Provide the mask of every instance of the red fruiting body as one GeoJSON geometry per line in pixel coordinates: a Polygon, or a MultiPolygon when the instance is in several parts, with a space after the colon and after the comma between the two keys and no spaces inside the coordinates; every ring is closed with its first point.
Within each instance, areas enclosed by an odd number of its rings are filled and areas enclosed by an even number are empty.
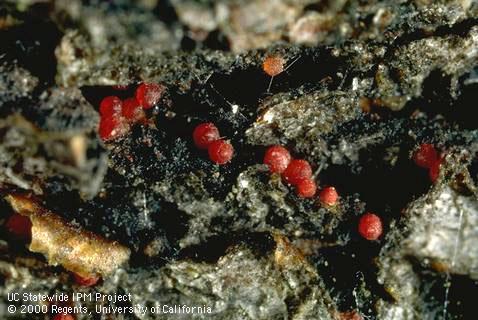
{"type": "Polygon", "coordinates": [[[99,133],[101,138],[106,141],[114,138],[119,136],[120,134],[121,120],[117,118],[112,116],[108,117],[104,116],[106,117],[101,117],[99,127],[99,133]]]}
{"type": "Polygon", "coordinates": [[[283,174],[284,179],[290,184],[295,185],[302,180],[306,179],[310,179],[312,175],[312,170],[308,162],[308,161],[300,159],[293,159],[289,164],[283,174]]]}
{"type": "Polygon", "coordinates": [[[164,91],[164,87],[158,84],[152,83],[142,83],[137,87],[135,95],[137,100],[144,109],[148,109],[152,107],[157,104],[161,97],[164,91]]]}
{"type": "Polygon", "coordinates": [[[31,240],[31,234],[32,224],[29,218],[25,216],[18,214],[14,214],[9,217],[5,224],[6,228],[10,233],[23,240],[30,242],[31,240]]]}
{"type": "Polygon", "coordinates": [[[343,312],[339,314],[339,319],[342,320],[363,320],[363,318],[358,312],[354,311],[349,311],[347,312],[343,312]]]}
{"type": "Polygon", "coordinates": [[[297,195],[302,198],[310,198],[314,196],[316,192],[317,188],[315,181],[311,179],[303,179],[297,183],[296,188],[297,195]]]}
{"type": "Polygon", "coordinates": [[[212,142],[219,140],[220,136],[218,128],[212,123],[201,123],[194,129],[193,134],[193,139],[196,146],[201,149],[207,149],[212,142]]]}
{"type": "Polygon", "coordinates": [[[52,319],[53,320],[74,320],[74,317],[73,316],[69,314],[65,314],[59,313],[60,314],[56,314],[52,319]]]}
{"type": "Polygon", "coordinates": [[[216,163],[221,165],[230,162],[233,156],[234,152],[233,146],[228,142],[223,140],[216,140],[210,144],[208,148],[208,152],[210,159],[211,160],[216,163]]]}
{"type": "Polygon", "coordinates": [[[326,205],[330,206],[334,206],[337,202],[338,198],[338,194],[335,188],[330,186],[328,187],[323,188],[319,194],[319,198],[320,202],[326,205]]]}
{"type": "Polygon", "coordinates": [[[360,218],[358,227],[358,231],[362,237],[368,240],[377,240],[381,235],[383,231],[381,219],[376,214],[370,213],[366,213],[360,218]]]}
{"type": "Polygon", "coordinates": [[[115,96],[107,96],[101,101],[99,110],[102,117],[110,117],[114,115],[120,114],[122,106],[122,102],[121,99],[115,96]]]}
{"type": "Polygon", "coordinates": [[[271,172],[274,173],[283,173],[291,161],[291,155],[287,149],[279,145],[274,145],[267,149],[263,160],[264,164],[268,165],[271,172]]]}
{"type": "Polygon", "coordinates": [[[144,117],[144,113],[141,106],[137,100],[137,99],[133,97],[124,100],[123,103],[122,111],[122,115],[130,122],[135,122],[139,120],[144,117]]]}
{"type": "Polygon", "coordinates": [[[263,63],[263,71],[270,76],[273,77],[283,72],[284,70],[285,61],[282,57],[278,56],[268,56],[270,57],[266,57],[263,63]]]}
{"type": "Polygon", "coordinates": [[[73,273],[73,276],[75,283],[81,286],[86,287],[90,287],[96,285],[99,280],[99,278],[94,276],[90,277],[82,277],[79,275],[75,273],[73,273]]]}
{"type": "Polygon", "coordinates": [[[431,181],[431,182],[435,183],[437,180],[440,174],[440,169],[442,160],[443,159],[439,158],[430,166],[429,171],[429,177],[431,181]]]}
{"type": "Polygon", "coordinates": [[[423,168],[429,168],[435,163],[438,158],[438,154],[434,146],[430,144],[425,143],[420,145],[419,149],[414,153],[413,159],[415,163],[419,166],[423,168]]]}

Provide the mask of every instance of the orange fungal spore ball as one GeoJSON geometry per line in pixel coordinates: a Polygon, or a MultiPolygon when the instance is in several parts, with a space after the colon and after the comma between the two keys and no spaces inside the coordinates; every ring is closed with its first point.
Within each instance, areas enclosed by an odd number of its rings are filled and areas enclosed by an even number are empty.
{"type": "Polygon", "coordinates": [[[263,162],[268,166],[271,173],[283,173],[291,161],[292,157],[287,149],[279,145],[275,145],[270,147],[266,150],[263,162]]]}
{"type": "Polygon", "coordinates": [[[284,70],[284,66],[286,62],[282,57],[274,55],[275,56],[269,56],[264,59],[263,64],[263,71],[270,76],[273,77],[283,72],[284,70]]]}

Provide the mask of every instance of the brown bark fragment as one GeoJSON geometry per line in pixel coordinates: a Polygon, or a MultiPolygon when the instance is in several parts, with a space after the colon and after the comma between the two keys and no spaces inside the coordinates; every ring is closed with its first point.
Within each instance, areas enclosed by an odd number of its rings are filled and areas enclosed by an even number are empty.
{"type": "Polygon", "coordinates": [[[25,196],[13,195],[8,195],[6,198],[16,213],[29,217],[32,223],[32,240],[29,249],[33,252],[42,253],[47,259],[50,265],[55,265],[60,264],[66,269],[84,277],[99,276],[97,275],[105,276],[111,273],[117,268],[129,259],[130,250],[116,242],[110,241],[90,232],[71,225],[62,218],[40,206],[33,200],[25,196]]]}

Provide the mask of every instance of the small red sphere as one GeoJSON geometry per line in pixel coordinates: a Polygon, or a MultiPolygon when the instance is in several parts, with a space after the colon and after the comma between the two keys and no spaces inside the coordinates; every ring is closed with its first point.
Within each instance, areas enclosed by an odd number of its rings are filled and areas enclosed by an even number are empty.
{"type": "Polygon", "coordinates": [[[101,117],[99,125],[99,133],[101,138],[105,141],[112,140],[124,135],[129,131],[129,124],[125,121],[126,119],[120,116],[118,117],[101,117]]]}
{"type": "Polygon", "coordinates": [[[287,149],[279,145],[274,145],[267,149],[263,160],[264,164],[268,165],[271,172],[274,173],[282,173],[287,167],[291,161],[292,157],[287,149]]]}
{"type": "Polygon", "coordinates": [[[137,87],[135,95],[137,100],[144,109],[148,109],[152,107],[158,103],[164,91],[164,86],[158,84],[152,83],[142,83],[137,87]]]}
{"type": "Polygon", "coordinates": [[[135,97],[134,97],[123,100],[123,104],[122,111],[122,115],[130,122],[135,122],[139,120],[144,117],[144,113],[142,108],[141,106],[135,97]]]}
{"type": "Polygon", "coordinates": [[[59,313],[60,314],[56,314],[52,319],[53,320],[74,320],[74,317],[73,316],[69,314],[65,314],[59,313]]]}
{"type": "Polygon", "coordinates": [[[334,206],[337,202],[338,198],[338,194],[335,188],[330,186],[328,187],[323,188],[319,194],[319,198],[320,202],[328,206],[334,206]]]}
{"type": "Polygon", "coordinates": [[[423,168],[429,168],[435,163],[438,158],[438,154],[434,146],[431,144],[424,143],[419,146],[418,150],[416,150],[413,156],[413,159],[415,163],[419,166],[423,168]]]}
{"type": "Polygon", "coordinates": [[[429,177],[431,181],[431,182],[435,183],[437,180],[440,174],[440,169],[442,161],[442,160],[443,159],[439,158],[430,166],[429,171],[429,177]]]}
{"type": "Polygon", "coordinates": [[[209,145],[208,149],[208,153],[211,161],[212,161],[218,164],[225,164],[231,161],[232,158],[234,153],[234,149],[232,145],[228,142],[223,140],[216,140],[209,145]]]}
{"type": "Polygon", "coordinates": [[[219,129],[212,123],[201,123],[194,129],[193,134],[193,139],[196,146],[200,149],[207,149],[211,143],[220,139],[219,129]]]}
{"type": "Polygon", "coordinates": [[[116,135],[118,124],[118,119],[114,117],[102,117],[100,120],[100,126],[99,131],[101,139],[105,140],[109,140],[114,138],[117,134],[116,135]]]}
{"type": "Polygon", "coordinates": [[[297,183],[296,188],[297,195],[302,198],[310,198],[314,196],[316,192],[317,188],[315,181],[311,179],[303,179],[297,183]]]}
{"type": "Polygon", "coordinates": [[[312,175],[312,170],[308,161],[300,159],[293,159],[289,164],[283,174],[284,179],[290,184],[295,185],[302,180],[306,179],[310,179],[312,175]]]}
{"type": "Polygon", "coordinates": [[[383,231],[381,218],[375,214],[371,213],[366,213],[360,218],[358,227],[358,231],[360,235],[364,238],[368,240],[377,240],[381,236],[383,231]]]}
{"type": "Polygon", "coordinates": [[[75,273],[73,273],[73,278],[76,284],[77,284],[84,287],[89,287],[93,286],[97,284],[99,280],[99,277],[92,276],[90,277],[83,277],[75,273]]]}
{"type": "Polygon", "coordinates": [[[269,56],[267,57],[266,57],[263,63],[263,71],[270,76],[275,76],[283,72],[284,70],[285,61],[282,57],[278,56],[269,56]]]}
{"type": "Polygon", "coordinates": [[[28,217],[16,213],[11,216],[7,220],[5,225],[7,230],[16,237],[25,241],[30,242],[31,240],[32,223],[28,217]]]}
{"type": "Polygon", "coordinates": [[[102,117],[105,116],[109,117],[115,115],[117,115],[121,113],[122,103],[121,99],[115,96],[107,96],[101,101],[99,110],[102,117]]]}
{"type": "Polygon", "coordinates": [[[363,320],[363,317],[358,312],[354,311],[349,311],[347,312],[343,312],[339,313],[339,319],[342,320],[363,320]]]}

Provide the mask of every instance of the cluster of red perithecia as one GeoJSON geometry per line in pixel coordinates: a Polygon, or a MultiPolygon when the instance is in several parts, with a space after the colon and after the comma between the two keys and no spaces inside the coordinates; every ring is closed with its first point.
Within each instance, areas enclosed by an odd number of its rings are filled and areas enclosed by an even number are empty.
{"type": "Polygon", "coordinates": [[[289,151],[281,145],[275,145],[268,148],[265,153],[263,162],[268,166],[271,172],[281,174],[285,181],[296,188],[297,196],[304,198],[310,198],[315,195],[317,188],[316,184],[312,177],[312,170],[308,161],[301,159],[293,159],[289,151]]]}
{"type": "MultiPolygon", "coordinates": [[[[275,145],[268,148],[265,153],[263,162],[268,166],[271,173],[276,173],[281,174],[284,180],[289,184],[295,187],[298,196],[304,198],[311,198],[316,195],[317,186],[312,176],[312,169],[308,161],[301,159],[293,159],[289,151],[284,147],[279,145],[275,145]]],[[[338,195],[334,187],[327,187],[322,189],[319,195],[319,198],[323,204],[330,206],[334,206],[338,200],[338,195]]]]}
{"type": "Polygon", "coordinates": [[[223,165],[231,161],[234,154],[234,149],[231,143],[227,140],[221,139],[219,131],[215,124],[209,122],[197,125],[193,132],[193,139],[195,144],[197,148],[205,150],[207,149],[210,160],[219,165],[223,165]]]}
{"type": "MultiPolygon", "coordinates": [[[[122,101],[117,97],[111,96],[104,98],[100,106],[101,121],[100,126],[100,136],[105,140],[113,139],[126,133],[130,125],[142,120],[145,116],[144,111],[155,105],[161,97],[165,89],[162,85],[150,83],[143,83],[138,86],[135,96],[122,101]]],[[[276,145],[268,148],[265,154],[264,163],[268,165],[271,172],[281,174],[285,181],[296,188],[297,196],[304,198],[313,198],[317,191],[317,186],[312,176],[312,170],[308,161],[301,159],[293,159],[286,148],[276,145]]],[[[234,149],[230,142],[221,138],[217,127],[212,123],[200,123],[193,132],[193,139],[197,148],[207,150],[210,160],[217,164],[223,165],[231,161],[234,154],[234,149]]],[[[439,155],[434,146],[430,144],[425,143],[420,145],[414,154],[413,159],[417,165],[428,170],[431,182],[435,182],[438,178],[443,157],[439,155]]],[[[383,232],[381,218],[373,213],[368,212],[360,218],[358,229],[360,235],[368,240],[377,240],[383,232]]],[[[264,72],[273,77],[283,72],[285,61],[281,56],[270,56],[265,59],[263,65],[264,72]]],[[[336,206],[339,197],[335,188],[330,185],[321,189],[319,199],[322,204],[328,206],[336,206]]]]}
{"type": "Polygon", "coordinates": [[[145,120],[145,115],[144,110],[148,110],[158,103],[165,91],[165,87],[159,84],[153,83],[142,83],[136,88],[135,96],[122,100],[116,96],[109,96],[104,98],[100,104],[100,116],[99,133],[101,138],[106,141],[114,139],[124,135],[129,131],[130,126],[138,122],[145,120]]]}
{"type": "Polygon", "coordinates": [[[436,149],[432,144],[426,143],[422,143],[415,152],[413,156],[413,159],[416,165],[423,168],[428,170],[430,180],[435,183],[439,177],[441,164],[443,160],[443,155],[440,155],[436,149]]]}
{"type": "MultiPolygon", "coordinates": [[[[284,180],[289,184],[295,187],[298,196],[304,198],[312,198],[316,193],[317,187],[312,175],[312,170],[308,161],[301,159],[293,159],[289,151],[281,145],[275,145],[268,148],[266,151],[263,162],[268,166],[271,173],[276,173],[281,174],[284,180]]],[[[380,218],[376,215],[372,213],[366,213],[361,218],[359,222],[358,231],[361,236],[368,240],[376,240],[382,235],[382,223],[380,218]]],[[[319,199],[322,204],[326,206],[332,207],[336,205],[339,197],[336,189],[332,186],[327,186],[320,191],[319,195],[319,199]]]]}
{"type": "MultiPolygon", "coordinates": [[[[103,140],[110,140],[125,134],[131,125],[145,119],[144,111],[158,103],[166,87],[152,83],[142,83],[138,87],[134,96],[123,101],[115,96],[110,96],[103,99],[100,106],[101,121],[99,131],[103,140]]],[[[276,145],[268,148],[264,158],[264,163],[268,165],[272,173],[279,173],[287,183],[295,187],[298,196],[304,198],[313,198],[317,192],[317,186],[312,176],[312,170],[308,161],[301,159],[293,159],[286,148],[276,145]]],[[[193,139],[197,148],[207,150],[210,160],[217,164],[222,165],[229,163],[234,155],[234,149],[230,142],[221,138],[217,127],[212,122],[198,124],[193,133],[193,139]]],[[[420,145],[413,158],[416,164],[428,170],[431,182],[435,182],[438,178],[443,157],[439,155],[433,145],[424,143],[420,145]]],[[[372,213],[366,213],[360,218],[358,231],[366,240],[377,240],[382,234],[382,223],[380,217],[372,213]]],[[[264,72],[272,77],[276,76],[284,71],[285,60],[279,56],[269,56],[264,60],[263,67],[264,72]]],[[[336,206],[339,197],[335,188],[330,185],[321,189],[319,193],[319,199],[322,204],[328,206],[336,206]]]]}

